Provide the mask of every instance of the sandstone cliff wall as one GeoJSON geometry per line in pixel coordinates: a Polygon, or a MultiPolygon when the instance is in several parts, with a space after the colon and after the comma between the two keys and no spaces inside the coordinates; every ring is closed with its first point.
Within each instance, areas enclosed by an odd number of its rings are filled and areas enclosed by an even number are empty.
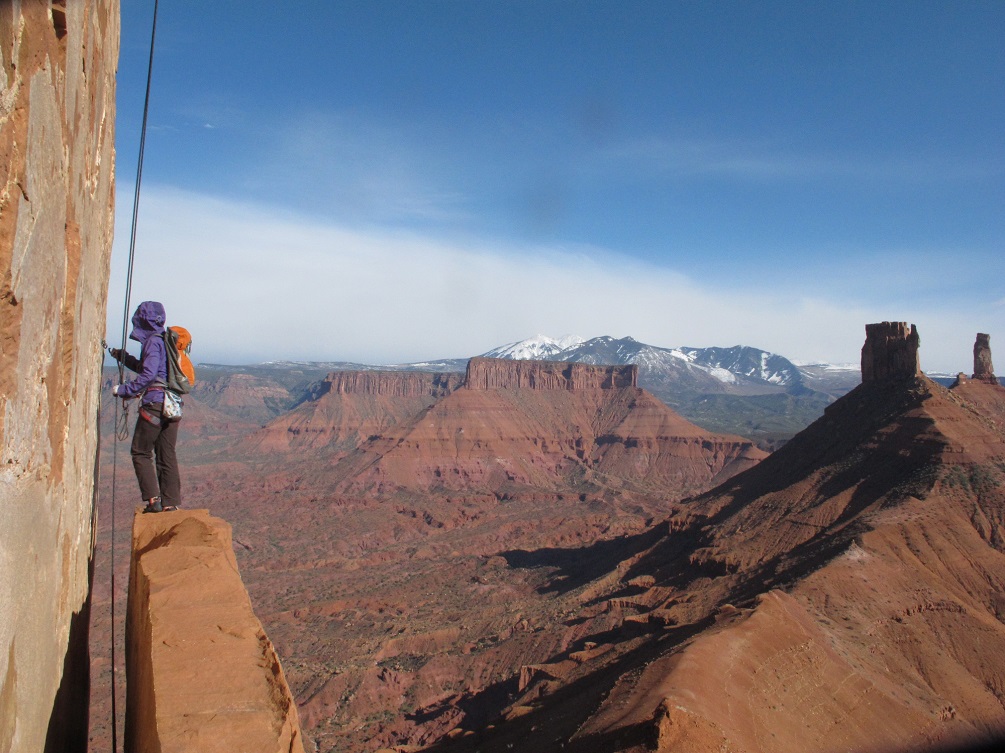
{"type": "Polygon", "coordinates": [[[423,396],[442,397],[450,393],[460,385],[460,374],[448,373],[369,371],[341,371],[330,374],[324,382],[325,392],[329,391],[338,394],[367,394],[397,397],[418,397],[423,396]]]}
{"type": "Polygon", "coordinates": [[[328,452],[341,453],[353,449],[370,436],[383,433],[400,422],[410,419],[459,387],[464,375],[457,373],[345,371],[334,372],[313,387],[308,399],[294,410],[279,417],[248,438],[242,445],[255,452],[268,453],[324,449],[328,452]]]}
{"type": "Polygon", "coordinates": [[[303,753],[304,749],[297,709],[275,651],[254,613],[233,553],[230,525],[203,510],[135,515],[127,618],[127,696],[125,750],[137,753],[188,753],[192,751],[242,751],[303,753]]]}
{"type": "Polygon", "coordinates": [[[465,388],[473,390],[483,390],[499,388],[525,388],[545,390],[613,389],[637,386],[637,365],[615,365],[597,366],[579,363],[540,361],[526,361],[477,357],[469,360],[465,380],[465,388]]]}
{"type": "MultiPolygon", "coordinates": [[[[688,422],[651,395],[638,387],[604,388],[612,367],[588,367],[588,379],[574,380],[550,371],[551,363],[536,362],[538,369],[523,373],[525,388],[503,368],[488,383],[502,385],[499,389],[460,389],[413,416],[376,433],[328,471],[342,493],[357,495],[438,490],[486,494],[527,493],[529,489],[558,491],[576,489],[584,482],[652,490],[674,497],[694,493],[753,465],[765,455],[741,437],[712,434],[688,422]]],[[[622,367],[615,367],[614,379],[622,367]]]]}
{"type": "Polygon", "coordinates": [[[67,3],[26,0],[0,3],[0,751],[85,750],[87,742],[88,676],[87,633],[93,528],[92,515],[102,339],[113,223],[114,102],[119,33],[119,0],[77,0],[67,3]]]}

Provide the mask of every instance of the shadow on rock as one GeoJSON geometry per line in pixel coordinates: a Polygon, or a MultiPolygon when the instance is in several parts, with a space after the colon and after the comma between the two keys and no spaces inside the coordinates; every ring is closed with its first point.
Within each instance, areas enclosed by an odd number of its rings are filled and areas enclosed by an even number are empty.
{"type": "Polygon", "coordinates": [[[534,550],[512,550],[500,553],[510,567],[517,569],[556,568],[558,572],[548,583],[538,589],[541,594],[551,593],[562,595],[593,581],[611,572],[621,562],[652,546],[663,537],[665,526],[657,526],[639,534],[601,541],[582,548],[545,548],[534,550]]]}

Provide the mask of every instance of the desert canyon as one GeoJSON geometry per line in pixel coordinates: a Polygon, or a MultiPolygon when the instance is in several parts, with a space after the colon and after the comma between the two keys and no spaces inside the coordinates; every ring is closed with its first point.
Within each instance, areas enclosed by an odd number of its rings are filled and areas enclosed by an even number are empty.
{"type": "Polygon", "coordinates": [[[689,350],[673,379],[651,368],[660,355],[631,339],[595,338],[587,362],[481,356],[438,370],[200,367],[200,382],[186,401],[181,443],[186,504],[179,511],[139,515],[126,435],[111,389],[118,376],[100,367],[113,220],[115,67],[118,55],[118,2],[0,2],[0,163],[4,168],[0,208],[0,515],[0,752],[109,750],[118,730],[128,751],[238,750],[466,753],[524,750],[546,753],[936,751],[1000,744],[1005,734],[1005,390],[994,374],[989,333],[977,333],[972,370],[944,384],[923,373],[919,331],[905,322],[867,323],[858,382],[827,392],[809,387],[784,358],[770,355],[781,391],[749,379],[731,394],[694,364],[749,357],[749,348],[689,350]],[[816,418],[790,432],[792,412],[816,418]]]}
{"type": "MultiPolygon", "coordinates": [[[[503,751],[526,745],[540,751],[734,750],[738,751],[917,750],[986,742],[1002,734],[1003,633],[1005,392],[994,377],[988,343],[978,335],[973,372],[947,387],[923,375],[915,329],[897,322],[867,326],[860,385],[828,407],[823,416],[769,456],[748,439],[703,431],[638,387],[636,368],[473,357],[464,373],[341,371],[313,382],[299,405],[262,424],[263,406],[281,399],[284,388],[266,378],[237,374],[206,384],[190,398],[185,438],[187,505],[207,508],[233,525],[237,563],[257,614],[281,657],[307,739],[323,751],[503,751]]],[[[107,666],[95,647],[96,683],[107,666]]],[[[96,646],[107,640],[107,622],[96,631],[96,646]]],[[[119,468],[119,482],[129,489],[130,474],[119,468]]],[[[128,559],[128,536],[117,543],[128,559]]]]}

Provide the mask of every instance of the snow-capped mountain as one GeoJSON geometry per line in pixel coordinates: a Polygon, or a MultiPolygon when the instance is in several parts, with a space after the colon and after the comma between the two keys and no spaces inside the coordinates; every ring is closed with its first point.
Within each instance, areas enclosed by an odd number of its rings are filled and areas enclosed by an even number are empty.
{"type": "Polygon", "coordinates": [[[607,336],[588,339],[569,336],[557,339],[542,335],[488,351],[484,356],[519,360],[540,359],[602,364],[638,364],[640,384],[655,381],[688,382],[690,388],[718,392],[725,384],[736,388],[777,387],[786,388],[800,385],[802,380],[799,369],[786,358],[751,347],[737,346],[730,348],[665,348],[642,343],[629,336],[618,339],[607,336]]]}
{"type": "Polygon", "coordinates": [[[784,357],[754,348],[745,346],[736,346],[728,348],[715,347],[703,348],[681,348],[676,350],[691,359],[692,363],[710,370],[710,373],[724,381],[731,381],[735,379],[747,379],[787,387],[801,382],[801,373],[796,365],[784,357]]]}
{"type": "Polygon", "coordinates": [[[483,355],[518,359],[529,358],[597,364],[637,364],[638,384],[691,420],[707,428],[751,437],[770,449],[821,415],[826,405],[858,384],[861,376],[853,369],[830,369],[822,364],[801,368],[782,356],[747,346],[697,348],[691,347],[665,348],[642,343],[631,337],[617,338],[606,336],[579,341],[563,349],[555,347],[562,341],[540,335],[525,341],[497,348],[483,355]]]}
{"type": "MultiPolygon", "coordinates": [[[[638,384],[684,416],[709,430],[749,436],[769,450],[820,416],[827,405],[859,384],[861,376],[856,365],[804,364],[799,366],[781,356],[748,346],[696,348],[692,347],[665,348],[642,343],[631,337],[616,338],[605,336],[585,340],[578,336],[553,337],[540,335],[492,349],[482,356],[520,360],[545,360],[605,364],[634,364],[638,366],[638,384]]],[[[464,372],[468,357],[379,366],[343,363],[277,363],[248,368],[280,373],[299,390],[312,379],[322,379],[327,371],[348,369],[453,372],[464,372]]]]}
{"type": "Polygon", "coordinates": [[[584,338],[573,335],[566,335],[557,339],[544,335],[538,335],[525,340],[501,346],[482,354],[484,357],[501,358],[516,360],[554,360],[554,356],[578,346],[584,342],[584,338]]]}

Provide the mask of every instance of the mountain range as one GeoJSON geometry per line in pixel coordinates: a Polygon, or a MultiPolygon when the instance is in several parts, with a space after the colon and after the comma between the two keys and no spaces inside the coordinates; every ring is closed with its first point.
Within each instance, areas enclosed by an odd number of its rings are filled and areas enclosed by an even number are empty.
{"type": "MultiPolygon", "coordinates": [[[[566,336],[559,338],[539,336],[491,349],[480,356],[514,360],[542,360],[591,364],[638,365],[638,384],[686,418],[708,430],[748,437],[770,451],[821,415],[825,407],[860,382],[859,367],[826,364],[798,365],[782,356],[747,346],[697,348],[693,347],[668,348],[644,344],[632,338],[566,336]]],[[[278,361],[250,366],[200,365],[201,386],[196,390],[202,400],[213,406],[225,384],[259,390],[262,394],[261,410],[251,415],[243,404],[244,417],[265,422],[307,399],[313,386],[334,371],[393,371],[464,372],[469,359],[449,358],[380,367],[350,362],[306,362],[278,361]],[[235,384],[231,384],[234,375],[241,375],[235,384]]]]}

